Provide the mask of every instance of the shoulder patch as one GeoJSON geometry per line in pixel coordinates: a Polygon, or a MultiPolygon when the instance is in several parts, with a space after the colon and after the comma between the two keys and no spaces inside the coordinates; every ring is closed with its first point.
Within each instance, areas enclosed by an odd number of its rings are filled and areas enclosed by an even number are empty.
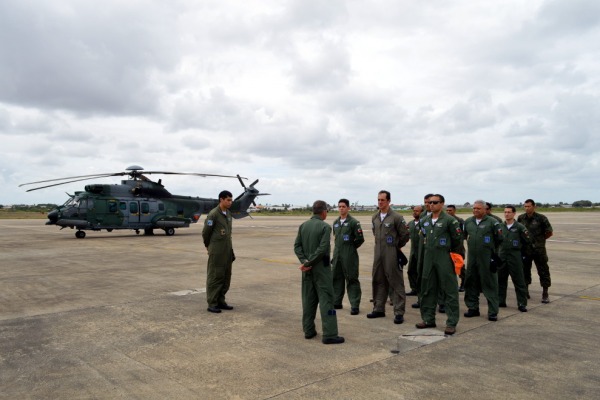
{"type": "Polygon", "coordinates": [[[207,220],[207,226],[213,226],[213,220],[209,220],[211,219],[207,220]]]}

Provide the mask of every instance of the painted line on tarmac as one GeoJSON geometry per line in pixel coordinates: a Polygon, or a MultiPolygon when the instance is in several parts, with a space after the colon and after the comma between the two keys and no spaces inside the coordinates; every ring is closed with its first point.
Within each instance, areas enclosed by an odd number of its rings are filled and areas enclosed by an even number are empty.
{"type": "Polygon", "coordinates": [[[284,260],[271,259],[267,258],[261,258],[260,261],[282,264],[294,265],[298,265],[300,263],[298,262],[292,262],[284,260]]]}
{"type": "Polygon", "coordinates": [[[591,300],[600,301],[600,297],[581,296],[578,297],[581,299],[591,300]]]}
{"type": "Polygon", "coordinates": [[[600,243],[596,242],[591,242],[572,240],[547,240],[551,242],[562,243],[571,243],[589,245],[600,245],[600,243]]]}
{"type": "Polygon", "coordinates": [[[206,292],[206,288],[199,288],[197,289],[190,289],[174,292],[169,293],[169,294],[179,296],[184,296],[193,294],[204,293],[206,292]]]}

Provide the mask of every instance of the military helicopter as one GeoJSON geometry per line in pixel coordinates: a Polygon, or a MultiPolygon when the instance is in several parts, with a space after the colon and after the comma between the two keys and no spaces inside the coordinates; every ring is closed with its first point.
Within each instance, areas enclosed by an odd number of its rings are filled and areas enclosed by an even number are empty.
{"type": "Polygon", "coordinates": [[[129,175],[129,179],[122,180],[120,184],[86,184],[84,191],[76,191],[64,204],[49,212],[46,225],[57,225],[66,228],[77,229],[75,236],[81,239],[86,237],[85,230],[99,231],[104,229],[110,232],[116,229],[130,229],[139,234],[142,229],[145,235],[154,235],[154,229],[162,229],[168,237],[174,235],[176,228],[185,228],[198,221],[202,213],[207,213],[219,204],[218,199],[173,195],[162,186],[162,178],[155,183],[145,176],[152,174],[237,178],[244,190],[234,201],[230,210],[235,219],[248,216],[248,209],[256,197],[269,194],[259,192],[254,186],[258,179],[247,187],[239,175],[234,176],[194,173],[155,171],[145,171],[139,165],[132,165],[123,172],[75,176],[20,184],[21,186],[63,181],[30,189],[27,192],[74,182],[108,177],[129,175]]]}

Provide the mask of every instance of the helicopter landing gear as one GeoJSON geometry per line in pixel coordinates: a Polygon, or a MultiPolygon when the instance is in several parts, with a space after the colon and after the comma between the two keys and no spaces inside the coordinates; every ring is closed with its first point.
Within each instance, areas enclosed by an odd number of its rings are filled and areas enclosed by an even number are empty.
{"type": "Polygon", "coordinates": [[[173,228],[166,228],[164,229],[167,236],[173,236],[175,232],[175,229],[173,228]]]}
{"type": "Polygon", "coordinates": [[[83,231],[80,230],[75,233],[76,238],[81,239],[85,238],[86,234],[84,231],[83,231]]]}
{"type": "Polygon", "coordinates": [[[154,235],[153,229],[151,228],[145,228],[144,230],[144,234],[145,236],[149,236],[154,235]]]}

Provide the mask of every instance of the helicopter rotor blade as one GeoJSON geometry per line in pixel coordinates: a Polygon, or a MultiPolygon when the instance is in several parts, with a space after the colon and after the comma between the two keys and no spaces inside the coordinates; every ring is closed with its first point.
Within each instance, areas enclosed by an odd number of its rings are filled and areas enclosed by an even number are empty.
{"type": "Polygon", "coordinates": [[[230,178],[247,179],[249,178],[244,177],[240,177],[239,175],[235,176],[223,175],[216,174],[194,173],[179,172],[157,171],[142,171],[139,173],[144,175],[153,174],[176,175],[198,176],[203,177],[219,177],[230,178]]]}
{"type": "Polygon", "coordinates": [[[130,174],[127,172],[123,172],[119,173],[104,173],[88,175],[77,176],[65,177],[39,181],[20,184],[18,187],[35,184],[43,183],[52,182],[71,179],[76,179],[81,178],[90,179],[108,177],[114,176],[125,175],[130,174]]]}
{"type": "Polygon", "coordinates": [[[245,190],[246,188],[246,187],[239,174],[238,173],[237,177],[241,185],[245,190]]]}
{"type": "MultiPolygon", "coordinates": [[[[94,179],[98,178],[98,176],[93,176],[93,177],[71,180],[69,181],[57,183],[29,189],[25,192],[28,192],[37,190],[51,187],[58,186],[65,184],[82,181],[94,179]]],[[[113,175],[108,175],[106,176],[101,176],[99,177],[115,176],[113,175]]]]}

